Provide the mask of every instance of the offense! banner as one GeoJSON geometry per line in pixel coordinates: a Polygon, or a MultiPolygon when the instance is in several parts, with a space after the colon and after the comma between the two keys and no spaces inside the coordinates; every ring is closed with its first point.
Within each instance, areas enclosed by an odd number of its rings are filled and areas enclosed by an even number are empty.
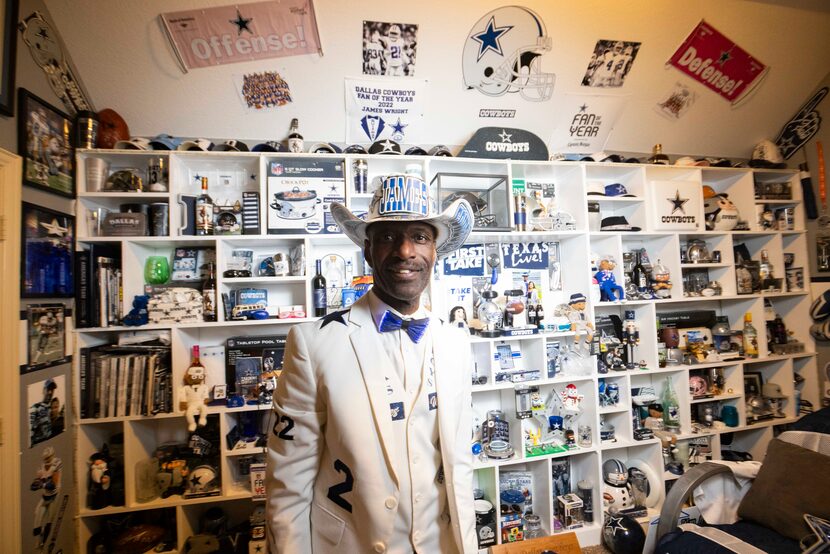
{"type": "Polygon", "coordinates": [[[753,86],[766,71],[767,67],[702,19],[697,26],[667,62],[679,70],[717,93],[734,104],[752,90],[753,86]]]}
{"type": "Polygon", "coordinates": [[[280,0],[167,13],[160,15],[162,25],[172,45],[183,70],[263,59],[315,53],[322,53],[312,0],[280,0]]]}

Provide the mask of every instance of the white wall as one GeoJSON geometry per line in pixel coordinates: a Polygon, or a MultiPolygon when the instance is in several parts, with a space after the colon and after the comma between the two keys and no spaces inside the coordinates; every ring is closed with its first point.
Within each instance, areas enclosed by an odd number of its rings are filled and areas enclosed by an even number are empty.
{"type": "MultiPolygon", "coordinates": [[[[479,92],[462,90],[461,53],[469,29],[485,12],[509,2],[490,0],[392,2],[377,0],[315,0],[325,56],[304,56],[199,69],[183,74],[178,68],[158,24],[158,13],[231,3],[227,0],[169,0],[162,2],[123,0],[45,0],[97,108],[112,107],[124,115],[134,135],[153,135],[164,131],[177,135],[248,139],[285,138],[290,117],[299,117],[306,139],[343,141],[345,132],[343,77],[361,72],[361,32],[363,19],[420,24],[416,75],[430,79],[430,98],[426,119],[430,143],[462,144],[482,123],[473,116],[479,107],[525,107],[514,95],[499,102],[488,101],[479,92]],[[285,74],[296,101],[281,110],[253,114],[243,111],[231,75],[274,68],[285,74]]],[[[610,151],[648,152],[656,141],[669,153],[749,157],[753,145],[762,138],[773,136],[830,68],[830,5],[807,0],[772,2],[728,0],[650,0],[558,2],[539,0],[521,2],[541,15],[553,40],[553,51],[543,58],[543,67],[557,75],[555,95],[530,128],[548,141],[563,93],[597,90],[579,86],[597,38],[641,41],[643,45],[625,85],[611,94],[631,95],[628,105],[606,147],[610,151]],[[764,84],[751,99],[738,109],[698,84],[699,100],[686,117],[673,124],[655,113],[653,107],[683,75],[663,65],[696,24],[703,18],[771,68],[764,84]]]]}

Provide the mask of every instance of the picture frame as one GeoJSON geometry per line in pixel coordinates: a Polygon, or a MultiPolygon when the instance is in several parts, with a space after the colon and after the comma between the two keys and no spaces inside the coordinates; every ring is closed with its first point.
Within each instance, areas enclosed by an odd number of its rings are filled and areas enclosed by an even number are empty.
{"type": "Polygon", "coordinates": [[[27,330],[27,363],[23,372],[26,373],[66,363],[71,359],[66,353],[66,327],[67,307],[61,303],[51,303],[49,304],[35,304],[27,306],[26,310],[27,330]]]}
{"type": "Polygon", "coordinates": [[[26,403],[29,415],[29,447],[53,438],[66,430],[66,404],[68,399],[66,385],[66,375],[60,374],[49,378],[29,384],[26,388],[26,403]]]}
{"type": "Polygon", "coordinates": [[[74,276],[74,217],[70,215],[32,204],[22,202],[21,261],[21,298],[71,298],[75,295],[74,276]]]}
{"type": "Polygon", "coordinates": [[[0,44],[2,44],[2,53],[0,71],[0,114],[12,117],[14,116],[14,101],[17,41],[17,25],[19,10],[19,0],[6,0],[3,6],[2,21],[2,36],[0,36],[0,44]]]}
{"type": "Polygon", "coordinates": [[[787,292],[801,292],[805,290],[804,269],[801,267],[793,267],[785,269],[787,292]]]}
{"type": "Polygon", "coordinates": [[[744,393],[747,398],[750,396],[762,394],[763,378],[762,373],[758,372],[744,372],[743,378],[744,380],[744,393]]]}
{"type": "Polygon", "coordinates": [[[76,193],[74,173],[74,149],[71,142],[72,120],[68,115],[21,87],[18,92],[18,152],[23,159],[23,184],[68,198],[74,198],[76,193]]]}

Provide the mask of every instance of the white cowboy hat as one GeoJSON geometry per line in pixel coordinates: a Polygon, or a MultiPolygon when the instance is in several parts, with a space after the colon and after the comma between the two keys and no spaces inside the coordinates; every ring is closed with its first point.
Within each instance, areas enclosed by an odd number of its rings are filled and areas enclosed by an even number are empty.
{"type": "Polygon", "coordinates": [[[418,176],[397,174],[384,177],[374,193],[365,219],[358,218],[341,204],[333,203],[331,207],[331,213],[345,235],[357,245],[362,248],[367,237],[366,230],[371,223],[390,221],[399,222],[422,221],[431,225],[437,230],[436,243],[436,252],[439,256],[447,254],[457,249],[464,243],[472,229],[474,220],[472,209],[466,200],[458,199],[449,204],[441,213],[437,212],[436,203],[430,200],[430,187],[418,176]]]}

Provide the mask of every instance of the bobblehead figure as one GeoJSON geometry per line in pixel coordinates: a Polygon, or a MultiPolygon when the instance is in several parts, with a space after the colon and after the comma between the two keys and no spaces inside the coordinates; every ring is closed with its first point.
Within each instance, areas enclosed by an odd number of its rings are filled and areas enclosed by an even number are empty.
{"type": "Polygon", "coordinates": [[[472,423],[470,394],[472,367],[465,331],[432,316],[420,303],[437,257],[453,252],[466,240],[473,223],[472,208],[463,198],[437,214],[424,181],[414,176],[394,175],[383,178],[364,222],[341,205],[332,204],[332,215],[345,234],[362,249],[375,277],[373,288],[348,309],[332,313],[317,321],[293,326],[288,336],[283,369],[273,398],[274,424],[268,439],[267,514],[271,553],[379,552],[384,553],[463,553],[477,550],[472,499],[472,455],[468,445],[472,423]]]}

